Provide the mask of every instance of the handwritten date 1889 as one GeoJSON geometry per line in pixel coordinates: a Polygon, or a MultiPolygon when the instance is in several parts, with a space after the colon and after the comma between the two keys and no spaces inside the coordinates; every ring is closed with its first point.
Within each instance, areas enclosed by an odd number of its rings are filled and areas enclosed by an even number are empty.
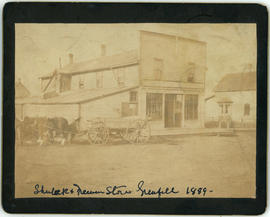
{"type": "Polygon", "coordinates": [[[198,195],[205,196],[207,192],[213,192],[213,190],[209,190],[205,187],[187,187],[186,190],[186,195],[198,195]]]}

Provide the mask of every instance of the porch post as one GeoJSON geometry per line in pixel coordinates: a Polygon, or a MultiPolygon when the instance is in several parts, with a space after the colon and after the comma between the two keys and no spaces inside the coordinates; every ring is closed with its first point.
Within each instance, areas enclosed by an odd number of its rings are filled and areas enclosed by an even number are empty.
{"type": "Polygon", "coordinates": [[[79,130],[81,130],[82,129],[81,124],[82,124],[81,115],[81,105],[79,102],[78,107],[78,111],[79,125],[79,130]]]}
{"type": "Polygon", "coordinates": [[[199,100],[198,99],[199,107],[200,123],[201,127],[205,128],[204,127],[205,119],[205,104],[204,97],[204,93],[200,93],[198,94],[199,100]]]}
{"type": "Polygon", "coordinates": [[[164,92],[162,95],[162,120],[163,128],[165,128],[165,98],[166,94],[164,92]]]}
{"type": "Polygon", "coordinates": [[[181,127],[184,128],[185,126],[185,96],[183,93],[182,98],[182,118],[181,127]]]}
{"type": "Polygon", "coordinates": [[[142,118],[146,118],[147,117],[146,112],[146,91],[145,91],[140,87],[139,86],[138,93],[138,116],[142,118]]]}

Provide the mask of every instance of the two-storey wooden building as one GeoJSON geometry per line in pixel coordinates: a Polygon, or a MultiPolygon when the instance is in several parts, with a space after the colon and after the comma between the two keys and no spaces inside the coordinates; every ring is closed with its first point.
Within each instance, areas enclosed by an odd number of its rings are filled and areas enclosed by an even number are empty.
{"type": "Polygon", "coordinates": [[[106,47],[102,45],[101,56],[95,59],[83,62],[74,62],[72,53],[68,55],[70,59],[69,64],[56,70],[52,73],[40,78],[43,97],[37,98],[29,98],[16,101],[16,115],[21,117],[30,116],[64,117],[69,120],[80,117],[81,123],[81,127],[85,128],[88,120],[98,117],[106,118],[115,117],[124,118],[128,116],[137,116],[150,119],[151,125],[153,129],[173,128],[183,128],[187,127],[196,128],[203,126],[204,108],[204,89],[206,66],[206,43],[199,41],[173,35],[144,31],[139,31],[139,45],[138,49],[124,52],[109,56],[106,55],[106,47]]]}

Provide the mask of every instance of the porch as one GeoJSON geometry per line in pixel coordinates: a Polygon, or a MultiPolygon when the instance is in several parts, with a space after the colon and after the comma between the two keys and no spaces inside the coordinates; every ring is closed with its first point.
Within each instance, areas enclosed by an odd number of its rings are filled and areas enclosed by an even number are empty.
{"type": "Polygon", "coordinates": [[[155,129],[151,130],[151,134],[152,136],[165,135],[233,135],[235,132],[236,131],[232,128],[166,128],[162,129],[155,129]]]}

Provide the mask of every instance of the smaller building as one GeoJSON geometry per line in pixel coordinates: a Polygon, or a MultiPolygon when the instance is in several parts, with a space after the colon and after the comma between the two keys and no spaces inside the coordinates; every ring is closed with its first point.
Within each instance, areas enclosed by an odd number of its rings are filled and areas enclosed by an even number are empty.
{"type": "Polygon", "coordinates": [[[256,127],[256,72],[247,72],[243,73],[236,73],[228,74],[221,79],[214,89],[214,97],[209,97],[206,101],[206,108],[207,112],[206,123],[206,127],[212,126],[227,127],[256,127]]]}
{"type": "Polygon", "coordinates": [[[20,79],[16,82],[15,83],[15,96],[16,100],[18,98],[23,98],[30,97],[30,93],[28,89],[22,84],[21,79],[20,79]]]}

